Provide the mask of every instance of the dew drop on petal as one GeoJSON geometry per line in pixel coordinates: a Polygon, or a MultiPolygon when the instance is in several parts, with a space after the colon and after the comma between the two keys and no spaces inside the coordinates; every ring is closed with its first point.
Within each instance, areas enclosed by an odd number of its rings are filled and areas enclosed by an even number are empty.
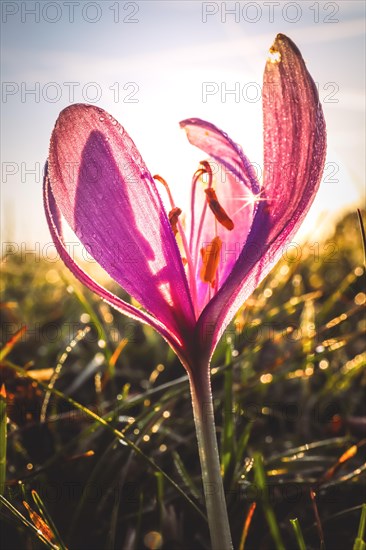
{"type": "Polygon", "coordinates": [[[271,48],[269,51],[268,60],[270,63],[275,64],[279,63],[281,60],[281,53],[278,51],[271,48]]]}

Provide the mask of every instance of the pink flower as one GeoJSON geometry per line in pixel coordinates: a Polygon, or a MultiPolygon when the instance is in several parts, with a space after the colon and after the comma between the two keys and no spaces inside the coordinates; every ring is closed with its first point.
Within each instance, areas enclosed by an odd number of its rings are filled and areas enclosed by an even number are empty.
{"type": "Polygon", "coordinates": [[[172,205],[171,224],[156,185],[129,135],[111,116],[98,107],[80,104],[71,105],[60,113],[51,138],[47,176],[45,180],[45,207],[50,230],[61,257],[77,278],[111,305],[123,313],[153,326],[170,344],[188,370],[194,368],[197,356],[209,360],[223,331],[239,307],[250,295],[280,257],[285,245],[292,239],[309,209],[321,179],[326,149],[325,124],[316,89],[297,47],[285,35],[278,35],[265,68],[263,91],[264,135],[264,181],[261,187],[251,166],[240,147],[214,125],[199,119],[190,119],[180,122],[190,142],[204,151],[209,158],[194,176],[191,191],[191,209],[188,236],[184,235],[177,205],[172,205]],[[128,304],[96,283],[77,265],[64,246],[59,220],[60,212],[90,253],[116,282],[140,303],[144,310],[128,304]],[[219,177],[210,174],[213,162],[220,167],[219,177]],[[220,221],[220,214],[227,218],[220,221]]]}

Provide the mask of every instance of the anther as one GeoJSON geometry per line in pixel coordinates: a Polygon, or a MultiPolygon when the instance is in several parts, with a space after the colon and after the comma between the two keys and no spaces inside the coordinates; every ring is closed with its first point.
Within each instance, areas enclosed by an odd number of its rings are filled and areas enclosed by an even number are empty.
{"type": "Polygon", "coordinates": [[[214,215],[218,222],[222,225],[227,229],[231,231],[234,227],[234,223],[223,208],[218,201],[214,188],[210,187],[206,189],[205,188],[206,198],[209,206],[214,215]]]}
{"type": "Polygon", "coordinates": [[[220,255],[222,244],[220,237],[216,236],[206,248],[201,248],[202,268],[201,266],[200,274],[201,280],[206,283],[210,283],[212,288],[214,288],[216,280],[216,275],[220,259],[220,255]]]}
{"type": "Polygon", "coordinates": [[[177,225],[178,223],[178,219],[183,210],[179,209],[181,208],[175,207],[169,212],[168,216],[174,235],[178,234],[178,229],[177,225]]]}
{"type": "Polygon", "coordinates": [[[177,234],[179,230],[178,224],[179,220],[178,221],[179,216],[182,212],[182,210],[175,206],[173,198],[168,184],[165,179],[158,175],[154,175],[153,178],[161,183],[165,188],[167,192],[171,208],[171,209],[168,215],[169,221],[171,225],[174,235],[178,235],[177,234]]]}

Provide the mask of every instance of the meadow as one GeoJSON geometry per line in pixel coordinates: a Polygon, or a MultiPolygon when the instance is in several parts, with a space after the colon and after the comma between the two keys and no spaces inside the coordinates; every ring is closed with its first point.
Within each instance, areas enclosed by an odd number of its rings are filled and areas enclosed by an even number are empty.
{"type": "MultiPolygon", "coordinates": [[[[119,549],[205,550],[210,546],[188,382],[184,370],[165,342],[151,329],[120,315],[81,286],[59,262],[13,253],[2,260],[1,395],[0,513],[3,550],[53,548],[82,550],[119,549]]],[[[289,247],[280,262],[240,310],[222,338],[211,363],[217,432],[226,497],[234,545],[237,550],[325,549],[332,550],[362,549],[366,519],[366,430],[365,271],[362,233],[356,211],[348,213],[337,225],[333,235],[325,241],[289,247]]],[[[110,285],[111,290],[123,296],[122,291],[110,285]]]]}

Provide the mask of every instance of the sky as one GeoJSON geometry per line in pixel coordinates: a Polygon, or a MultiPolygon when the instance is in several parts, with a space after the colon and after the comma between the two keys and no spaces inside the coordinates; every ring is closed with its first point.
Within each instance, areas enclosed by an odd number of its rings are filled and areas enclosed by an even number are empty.
{"type": "Polygon", "coordinates": [[[318,87],[327,123],[328,151],[324,176],[317,198],[303,230],[311,235],[330,230],[334,219],[341,209],[353,209],[364,202],[365,146],[365,5],[364,1],[300,2],[206,2],[185,0],[153,1],[105,1],[98,2],[80,1],[1,2],[1,71],[2,87],[1,110],[1,241],[31,248],[37,243],[49,243],[50,239],[42,204],[42,168],[47,157],[50,136],[59,112],[70,103],[81,102],[99,105],[111,113],[125,128],[137,145],[151,173],[158,173],[169,181],[177,204],[187,207],[191,177],[203,155],[188,143],[178,121],[192,116],[206,119],[227,132],[232,139],[241,144],[247,156],[262,171],[262,135],[261,84],[268,50],[278,32],[286,34],[297,44],[318,87]]]}

